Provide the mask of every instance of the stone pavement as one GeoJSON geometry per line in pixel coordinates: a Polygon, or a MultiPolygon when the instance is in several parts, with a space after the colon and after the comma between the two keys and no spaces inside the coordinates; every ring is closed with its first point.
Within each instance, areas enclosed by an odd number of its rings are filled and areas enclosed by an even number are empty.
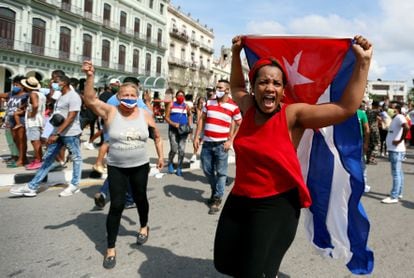
{"type": "MultiPolygon", "coordinates": [[[[16,184],[22,184],[28,182],[32,179],[36,172],[35,170],[27,170],[23,167],[11,168],[7,168],[3,160],[10,156],[10,153],[6,142],[4,129],[0,127],[0,187],[9,186],[16,184]]],[[[95,162],[98,153],[98,149],[94,150],[89,150],[81,146],[83,162],[82,167],[82,179],[104,179],[106,175],[102,175],[93,170],[92,167],[95,162]]],[[[49,184],[56,184],[70,181],[72,174],[72,163],[68,162],[66,168],[58,171],[53,171],[48,174],[46,182],[49,184]]],[[[186,145],[186,157],[183,166],[183,172],[201,168],[199,159],[193,163],[188,163],[193,151],[192,142],[188,142],[186,145]]],[[[163,144],[165,163],[166,163],[168,155],[169,147],[166,124],[159,123],[158,125],[163,139],[163,144]]],[[[148,152],[152,166],[156,161],[156,150],[152,140],[148,141],[148,152]]],[[[81,138],[82,143],[89,138],[89,128],[86,128],[81,138]]],[[[33,153],[31,144],[28,142],[28,156],[30,160],[33,153]]],[[[234,163],[234,152],[230,150],[229,163],[234,163]]],[[[165,174],[167,171],[166,167],[160,171],[165,174]]],[[[99,142],[98,138],[95,142],[99,142]]]]}

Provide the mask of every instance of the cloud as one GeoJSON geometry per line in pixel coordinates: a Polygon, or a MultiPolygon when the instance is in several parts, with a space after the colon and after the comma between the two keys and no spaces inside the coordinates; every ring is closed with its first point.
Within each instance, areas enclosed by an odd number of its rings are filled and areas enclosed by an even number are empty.
{"type": "Polygon", "coordinates": [[[247,24],[246,29],[248,34],[286,34],[286,28],[281,24],[275,21],[249,21],[247,24]]]}

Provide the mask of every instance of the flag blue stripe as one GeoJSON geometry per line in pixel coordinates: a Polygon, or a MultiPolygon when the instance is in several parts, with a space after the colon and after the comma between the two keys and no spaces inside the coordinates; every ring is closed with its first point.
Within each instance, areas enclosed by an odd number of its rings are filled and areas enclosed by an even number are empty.
{"type": "Polygon", "coordinates": [[[313,240],[314,244],[321,248],[334,248],[331,242],[331,238],[326,223],[333,175],[334,157],[326,143],[322,134],[318,132],[315,132],[313,138],[310,156],[307,184],[309,190],[312,197],[312,206],[309,208],[313,215],[314,231],[314,236],[313,240]],[[319,159],[323,157],[323,162],[319,159]]]}

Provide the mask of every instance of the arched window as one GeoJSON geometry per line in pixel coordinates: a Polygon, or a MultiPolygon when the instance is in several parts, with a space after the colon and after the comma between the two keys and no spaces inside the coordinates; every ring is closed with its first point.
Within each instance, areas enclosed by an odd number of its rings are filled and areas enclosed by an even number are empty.
{"type": "Polygon", "coordinates": [[[126,32],[126,28],[127,16],[126,12],[122,11],[120,13],[120,30],[123,34],[124,33],[126,32]]]}
{"type": "Polygon", "coordinates": [[[158,47],[161,47],[162,45],[162,30],[160,29],[158,29],[157,38],[158,47]]]}
{"type": "Polygon", "coordinates": [[[139,37],[140,31],[140,20],[139,18],[135,18],[134,27],[134,33],[136,37],[139,37]]]}
{"type": "Polygon", "coordinates": [[[175,44],[170,44],[170,55],[169,56],[173,58],[175,57],[175,44]]]}
{"type": "Polygon", "coordinates": [[[151,73],[151,54],[147,53],[146,55],[145,68],[145,74],[149,76],[151,73]]]}
{"type": "Polygon", "coordinates": [[[152,32],[152,25],[148,23],[147,26],[147,30],[146,37],[148,42],[152,41],[151,40],[152,32]]]}
{"type": "Polygon", "coordinates": [[[44,55],[45,40],[46,30],[46,22],[43,20],[39,18],[33,18],[32,21],[32,46],[31,44],[32,53],[40,55],[44,55]]]}
{"type": "Polygon", "coordinates": [[[91,60],[92,56],[92,36],[88,34],[84,34],[83,37],[83,60],[91,60]]]}
{"type": "Polygon", "coordinates": [[[157,76],[161,75],[162,61],[161,57],[157,57],[156,64],[156,72],[157,76]]]}
{"type": "Polygon", "coordinates": [[[104,5],[103,18],[103,22],[105,26],[110,26],[111,11],[111,7],[110,5],[105,3],[104,5]]]}
{"type": "Polygon", "coordinates": [[[135,73],[139,73],[139,52],[136,48],[133,52],[133,72],[135,73]]]}
{"type": "Polygon", "coordinates": [[[3,48],[13,48],[14,41],[15,27],[15,15],[16,15],[14,11],[10,9],[1,7],[0,10],[0,47],[3,48]]]}
{"type": "Polygon", "coordinates": [[[60,33],[59,52],[59,58],[62,59],[69,59],[70,54],[71,36],[71,31],[69,28],[65,27],[61,27],[60,29],[60,33]]]}
{"type": "Polygon", "coordinates": [[[102,43],[102,66],[105,67],[109,67],[110,57],[110,41],[108,40],[103,40],[102,43]]]}
{"type": "Polygon", "coordinates": [[[118,60],[118,70],[120,70],[124,71],[125,69],[125,61],[126,47],[124,45],[120,45],[119,47],[118,60]]]}

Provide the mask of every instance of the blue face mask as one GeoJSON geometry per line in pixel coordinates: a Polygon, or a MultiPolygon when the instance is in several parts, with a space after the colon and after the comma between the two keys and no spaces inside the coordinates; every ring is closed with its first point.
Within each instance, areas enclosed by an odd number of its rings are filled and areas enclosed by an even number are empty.
{"type": "Polygon", "coordinates": [[[137,106],[137,100],[135,99],[120,99],[120,103],[126,107],[129,108],[135,108],[133,107],[137,106]]]}
{"type": "Polygon", "coordinates": [[[12,95],[19,93],[21,90],[21,88],[16,86],[13,86],[11,91],[12,95]]]}
{"type": "Polygon", "coordinates": [[[60,84],[58,83],[52,83],[52,85],[51,86],[54,91],[62,91],[62,87],[58,85],[60,84]]]}

